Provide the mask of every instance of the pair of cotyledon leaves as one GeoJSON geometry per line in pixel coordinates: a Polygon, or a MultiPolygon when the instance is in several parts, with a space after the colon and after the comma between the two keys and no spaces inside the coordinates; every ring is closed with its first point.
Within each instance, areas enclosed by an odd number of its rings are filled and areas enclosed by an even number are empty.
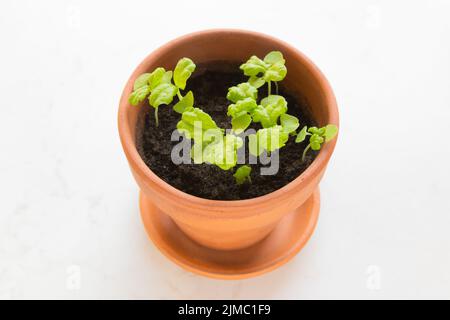
{"type": "Polygon", "coordinates": [[[303,142],[307,136],[310,136],[309,143],[312,150],[320,150],[322,144],[331,140],[337,135],[338,129],[336,125],[330,124],[320,128],[315,127],[311,127],[308,129],[306,125],[302,129],[297,135],[295,142],[298,143],[303,142]]]}
{"type": "MultiPolygon", "coordinates": [[[[156,109],[161,105],[165,104],[169,104],[173,101],[173,97],[181,90],[185,89],[187,79],[190,77],[196,66],[190,58],[181,58],[178,62],[173,72],[171,71],[166,71],[163,67],[156,68],[152,73],[144,73],[137,78],[134,83],[133,91],[129,98],[129,102],[133,105],[137,105],[141,102],[148,96],[149,104],[156,109]],[[174,85],[172,83],[172,76],[173,78],[174,85]]],[[[191,99],[193,105],[193,96],[191,92],[181,99],[179,103],[184,100],[183,105],[187,105],[191,99]]],[[[182,108],[182,106],[178,106],[178,110],[182,108]]]]}
{"type": "Polygon", "coordinates": [[[295,142],[300,143],[304,141],[308,135],[310,136],[309,140],[309,144],[307,146],[304,150],[302,157],[302,161],[304,161],[306,154],[309,149],[316,150],[320,150],[323,143],[332,140],[337,135],[338,129],[337,125],[329,124],[321,128],[313,127],[307,128],[307,126],[304,126],[297,135],[295,142]]]}
{"type": "Polygon", "coordinates": [[[179,132],[184,134],[186,138],[194,140],[194,144],[191,150],[191,156],[195,163],[202,163],[206,162],[216,165],[224,170],[228,170],[234,167],[237,162],[237,150],[244,144],[241,138],[231,134],[224,135],[224,131],[218,127],[214,120],[205,112],[198,108],[190,107],[183,112],[181,120],[177,124],[177,128],[179,132]]]}
{"type": "Polygon", "coordinates": [[[258,88],[265,84],[266,82],[270,82],[274,81],[277,82],[283,80],[287,73],[287,69],[285,65],[285,60],[281,52],[277,51],[272,51],[265,56],[263,60],[262,60],[256,56],[251,56],[248,61],[241,65],[239,69],[243,70],[244,74],[250,77],[248,81],[253,87],[258,88]]]}

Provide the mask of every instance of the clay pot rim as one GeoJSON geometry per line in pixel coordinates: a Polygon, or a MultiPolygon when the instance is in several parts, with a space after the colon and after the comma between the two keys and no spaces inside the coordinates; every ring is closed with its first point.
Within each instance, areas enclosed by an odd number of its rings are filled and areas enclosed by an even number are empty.
{"type": "Polygon", "coordinates": [[[248,208],[263,205],[290,194],[294,189],[301,188],[305,185],[325,167],[332,154],[337,141],[337,137],[324,145],[316,158],[304,172],[288,184],[268,194],[246,200],[213,200],[195,196],[182,191],[170,185],[154,173],[145,163],[138,152],[130,128],[126,109],[131,107],[128,101],[128,90],[132,88],[132,80],[136,78],[141,69],[168,50],[182,42],[189,41],[193,38],[213,33],[233,33],[248,36],[257,37],[276,44],[281,50],[290,50],[317,79],[324,94],[327,102],[329,123],[339,126],[339,117],[336,100],[332,90],[326,78],[314,63],[297,49],[286,42],[262,33],[239,29],[220,29],[208,29],[187,34],[174,39],[161,46],[149,54],[136,68],[128,80],[121,96],[118,115],[118,129],[123,148],[130,164],[134,166],[137,174],[146,181],[151,182],[153,187],[157,188],[167,196],[175,196],[179,201],[194,206],[205,207],[221,213],[228,212],[234,212],[238,208],[248,208]]]}

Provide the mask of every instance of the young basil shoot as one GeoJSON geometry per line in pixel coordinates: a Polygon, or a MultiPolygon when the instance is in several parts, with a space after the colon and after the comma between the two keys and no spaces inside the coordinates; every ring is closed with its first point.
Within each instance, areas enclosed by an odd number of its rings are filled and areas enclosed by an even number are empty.
{"type": "Polygon", "coordinates": [[[316,151],[321,149],[322,144],[331,140],[336,136],[338,131],[338,127],[332,124],[319,128],[315,127],[311,127],[308,129],[306,125],[302,129],[297,135],[295,142],[298,143],[303,142],[307,136],[310,136],[309,143],[305,149],[302,156],[302,161],[304,161],[308,150],[311,149],[316,151]]]}
{"type": "Polygon", "coordinates": [[[276,94],[278,94],[278,87],[277,82],[278,82],[284,79],[287,73],[287,69],[285,65],[285,60],[281,52],[277,51],[272,51],[265,56],[263,60],[262,60],[256,56],[251,56],[248,61],[241,65],[240,69],[244,71],[244,74],[250,77],[248,82],[257,89],[266,83],[268,84],[268,95],[271,96],[271,83],[274,82],[276,86],[276,94]]]}
{"type": "Polygon", "coordinates": [[[237,184],[240,185],[244,184],[245,182],[252,183],[250,175],[252,170],[253,169],[249,166],[247,165],[243,165],[239,167],[233,175],[235,179],[237,184]]]}
{"type": "Polygon", "coordinates": [[[145,73],[139,76],[134,82],[133,91],[128,99],[131,105],[136,106],[148,97],[149,103],[155,110],[155,118],[156,126],[159,126],[158,114],[158,110],[161,105],[167,105],[172,103],[174,96],[177,95],[180,101],[174,106],[175,111],[180,112],[188,108],[193,106],[193,95],[191,91],[187,93],[184,97],[181,95],[180,90],[184,90],[186,85],[187,80],[195,69],[195,64],[188,58],[183,58],[178,61],[174,71],[166,71],[163,67],[156,68],[152,73],[145,73]],[[172,77],[175,84],[172,84],[172,77]]]}

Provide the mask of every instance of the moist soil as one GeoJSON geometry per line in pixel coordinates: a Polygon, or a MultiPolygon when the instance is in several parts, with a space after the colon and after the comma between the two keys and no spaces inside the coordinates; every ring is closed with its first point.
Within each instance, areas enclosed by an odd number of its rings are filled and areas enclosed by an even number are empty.
{"type": "MultiPolygon", "coordinates": [[[[309,166],[318,153],[309,149],[306,159],[302,162],[301,157],[307,143],[295,143],[295,136],[291,136],[286,145],[279,151],[280,165],[276,175],[260,175],[260,168],[269,166],[261,164],[252,164],[251,183],[246,183],[240,186],[236,184],[233,174],[239,163],[235,168],[225,171],[214,165],[208,164],[174,164],[171,159],[172,147],[180,141],[171,141],[171,137],[181,116],[173,110],[173,104],[179,100],[174,97],[174,103],[168,106],[164,105],[159,107],[159,127],[155,125],[154,109],[146,102],[140,106],[141,110],[136,130],[136,142],[139,153],[148,167],[163,180],[178,189],[192,195],[207,199],[222,200],[237,200],[253,198],[270,193],[286,185],[295,179],[309,166]]],[[[214,62],[199,66],[188,81],[183,95],[191,89],[194,94],[194,105],[208,113],[215,121],[220,128],[231,129],[231,118],[227,116],[227,108],[230,103],[226,98],[228,87],[247,81],[247,77],[243,76],[238,64],[234,64],[222,62],[214,62]]],[[[300,118],[300,127],[315,125],[310,114],[305,100],[292,95],[285,91],[281,82],[279,88],[279,93],[285,97],[288,103],[288,113],[300,118]]],[[[258,90],[258,101],[263,97],[267,96],[267,85],[258,90]]],[[[258,129],[262,127],[258,124],[252,124],[251,128],[258,129]]],[[[276,92],[273,84],[271,92],[276,92]]]]}

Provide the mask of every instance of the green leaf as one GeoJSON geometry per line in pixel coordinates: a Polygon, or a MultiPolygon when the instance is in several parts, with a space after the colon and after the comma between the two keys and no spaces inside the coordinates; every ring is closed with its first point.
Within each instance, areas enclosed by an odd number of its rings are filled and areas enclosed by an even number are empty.
{"type": "Polygon", "coordinates": [[[227,134],[221,139],[207,145],[206,146],[203,151],[203,161],[216,165],[224,170],[228,170],[234,167],[237,163],[237,150],[244,144],[241,138],[231,134],[227,134]]]}
{"type": "Polygon", "coordinates": [[[248,83],[242,83],[228,89],[227,99],[235,103],[240,100],[242,100],[246,98],[251,98],[255,100],[257,99],[257,89],[248,83]]]}
{"type": "Polygon", "coordinates": [[[263,77],[261,77],[253,76],[249,78],[248,83],[253,86],[253,87],[258,88],[262,87],[265,83],[265,81],[263,77]]]}
{"type": "Polygon", "coordinates": [[[176,94],[178,90],[177,89],[174,85],[167,83],[162,83],[156,87],[151,93],[149,97],[149,101],[150,105],[156,108],[163,104],[170,104],[173,100],[173,98],[176,94]]]}
{"type": "Polygon", "coordinates": [[[143,85],[145,86],[142,86],[133,91],[129,97],[129,101],[131,105],[135,106],[137,105],[145,99],[150,92],[150,87],[147,85],[143,85]]]}
{"type": "Polygon", "coordinates": [[[249,135],[249,150],[252,155],[257,156],[261,154],[265,150],[272,152],[283,147],[289,139],[289,134],[285,132],[281,126],[277,125],[269,128],[259,129],[256,134],[256,140],[254,135],[249,135]]]}
{"type": "Polygon", "coordinates": [[[317,134],[313,134],[310,138],[310,145],[312,150],[320,150],[321,146],[321,145],[324,141],[324,138],[320,136],[317,134]]]}
{"type": "Polygon", "coordinates": [[[161,84],[165,83],[170,84],[171,82],[172,75],[172,71],[167,71],[166,72],[164,68],[157,68],[152,72],[150,77],[149,79],[149,83],[151,91],[152,91],[161,84]]]}
{"type": "Polygon", "coordinates": [[[186,122],[182,120],[180,120],[177,124],[177,126],[176,126],[179,133],[183,134],[189,139],[193,139],[194,135],[194,125],[186,122]]]}
{"type": "Polygon", "coordinates": [[[251,179],[250,176],[252,169],[251,167],[247,165],[242,165],[244,166],[240,166],[233,175],[235,178],[237,184],[240,185],[244,184],[247,181],[251,183],[251,179]]]}
{"type": "Polygon", "coordinates": [[[261,104],[264,108],[269,109],[267,108],[275,109],[277,108],[286,109],[287,112],[287,102],[283,96],[277,95],[269,95],[269,96],[261,100],[261,104]]]}
{"type": "Polygon", "coordinates": [[[236,118],[233,118],[232,121],[232,127],[233,131],[237,134],[239,134],[245,130],[250,124],[252,120],[251,116],[245,113],[245,114],[242,115],[236,118]]]}
{"type": "Polygon", "coordinates": [[[277,95],[271,95],[261,100],[261,107],[256,108],[252,116],[254,122],[261,122],[263,128],[268,128],[276,125],[279,117],[287,112],[287,102],[284,97],[277,95]]]}
{"type": "Polygon", "coordinates": [[[297,135],[295,142],[298,143],[300,143],[304,141],[308,133],[307,132],[307,126],[304,126],[301,130],[297,135]]]}
{"type": "Polygon", "coordinates": [[[202,122],[201,123],[204,130],[219,128],[215,122],[211,117],[211,116],[202,110],[198,108],[191,108],[182,113],[182,120],[183,120],[193,125],[196,121],[202,122]]]}
{"type": "Polygon", "coordinates": [[[146,73],[142,74],[136,79],[134,83],[134,87],[133,90],[135,90],[135,91],[140,88],[144,86],[149,84],[149,80],[151,76],[151,73],[146,73]]]}
{"type": "Polygon", "coordinates": [[[285,62],[285,60],[281,52],[279,51],[273,51],[269,53],[264,57],[264,62],[266,62],[268,64],[272,65],[276,63],[280,63],[284,64],[285,62]]]}
{"type": "Polygon", "coordinates": [[[327,142],[331,140],[336,136],[338,131],[338,127],[336,125],[330,124],[326,126],[325,129],[324,138],[325,136],[325,142],[327,142]]]}
{"type": "Polygon", "coordinates": [[[251,56],[248,61],[240,66],[240,69],[243,70],[245,75],[250,76],[256,76],[260,74],[265,72],[269,66],[269,65],[262,60],[260,59],[256,56],[251,56]]]}
{"type": "Polygon", "coordinates": [[[287,73],[287,70],[284,64],[279,62],[272,65],[268,68],[264,74],[264,79],[266,82],[271,81],[276,81],[276,82],[280,81],[284,79],[287,73]]]}
{"type": "Polygon", "coordinates": [[[211,136],[205,137],[205,131],[213,129],[216,130],[220,130],[222,135],[222,131],[218,127],[214,120],[206,113],[202,109],[192,107],[185,110],[182,115],[182,119],[177,123],[177,128],[180,133],[184,133],[187,138],[192,139],[196,142],[200,143],[209,140],[211,136]],[[194,128],[198,128],[199,132],[197,135],[194,128]]]}
{"type": "Polygon", "coordinates": [[[299,126],[299,121],[297,117],[287,114],[282,114],[280,117],[281,126],[282,126],[284,131],[288,133],[295,132],[299,126]]]}
{"type": "Polygon", "coordinates": [[[286,132],[284,132],[282,127],[277,125],[273,127],[264,129],[260,129],[257,133],[259,146],[271,152],[283,147],[288,140],[289,136],[286,132]]]}
{"type": "Polygon", "coordinates": [[[316,127],[310,127],[308,130],[309,133],[314,134],[319,134],[319,129],[316,127]]]}
{"type": "Polygon", "coordinates": [[[253,111],[257,106],[257,105],[256,101],[252,98],[246,98],[238,101],[234,104],[229,105],[228,108],[227,115],[233,117],[231,118],[236,118],[242,115],[247,113],[251,114],[253,111]]]}
{"type": "Polygon", "coordinates": [[[180,101],[175,104],[173,108],[176,112],[181,114],[186,110],[193,107],[194,101],[194,97],[192,91],[189,91],[180,101]]]}
{"type": "Polygon", "coordinates": [[[264,150],[263,148],[259,148],[258,138],[257,134],[252,134],[248,136],[249,140],[249,153],[256,157],[260,155],[264,150]]]}
{"type": "Polygon", "coordinates": [[[200,164],[204,163],[203,156],[203,144],[201,141],[198,143],[194,141],[194,145],[192,146],[190,154],[192,159],[193,159],[194,164],[200,164]]]}
{"type": "Polygon", "coordinates": [[[325,135],[326,131],[326,127],[316,128],[318,127],[311,127],[307,130],[312,134],[316,134],[323,137],[325,135]]]}
{"type": "Polygon", "coordinates": [[[185,89],[187,79],[189,78],[194,71],[196,67],[196,66],[191,59],[187,58],[183,58],[178,61],[178,62],[175,68],[174,73],[174,82],[177,87],[183,90],[185,89]]]}
{"type": "Polygon", "coordinates": [[[165,72],[160,81],[160,83],[171,83],[172,77],[173,76],[173,72],[172,71],[168,71],[166,72],[165,72]]]}
{"type": "Polygon", "coordinates": [[[262,105],[259,105],[253,110],[252,115],[253,121],[256,123],[262,123],[260,124],[264,127],[262,128],[267,128],[272,126],[275,124],[273,124],[267,111],[262,105]]]}

